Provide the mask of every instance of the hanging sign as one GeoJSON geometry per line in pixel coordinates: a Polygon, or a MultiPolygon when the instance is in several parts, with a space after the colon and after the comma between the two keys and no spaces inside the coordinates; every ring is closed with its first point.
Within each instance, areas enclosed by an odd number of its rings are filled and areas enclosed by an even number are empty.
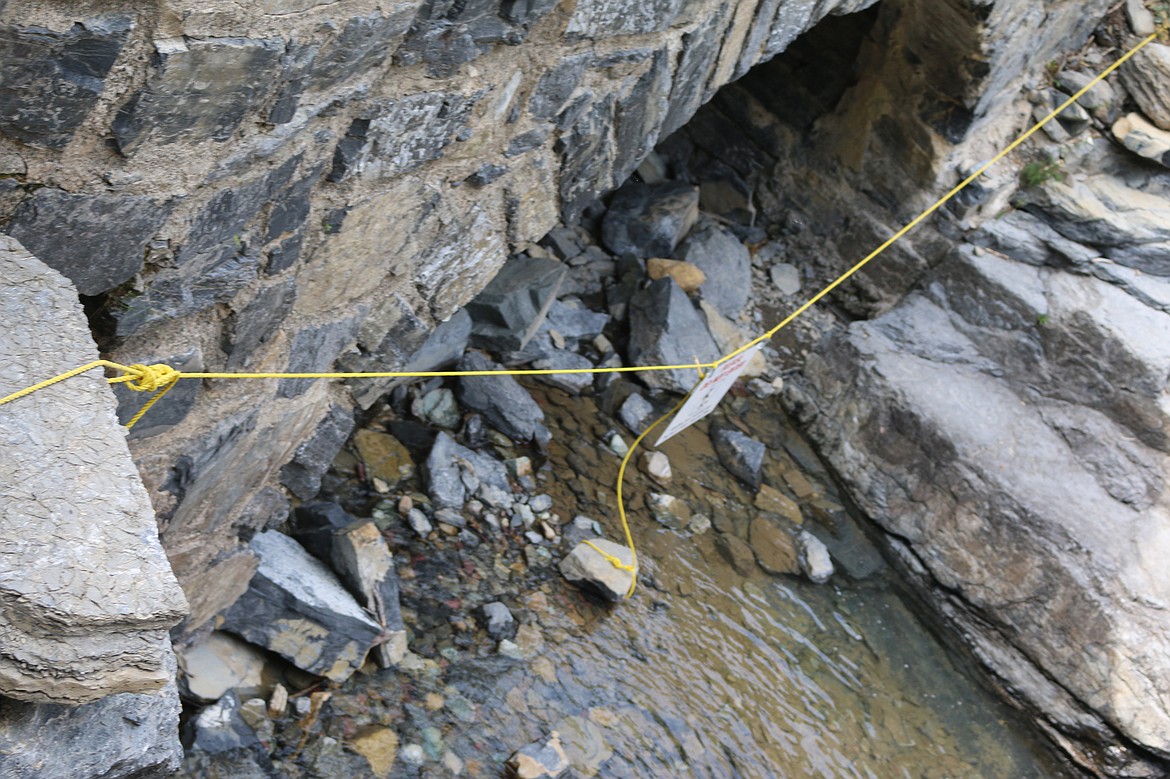
{"type": "Polygon", "coordinates": [[[761,347],[757,345],[741,353],[721,364],[703,379],[693,390],[685,403],[656,442],[657,446],[706,416],[716,407],[746,367],[749,361],[757,354],[761,347]]]}

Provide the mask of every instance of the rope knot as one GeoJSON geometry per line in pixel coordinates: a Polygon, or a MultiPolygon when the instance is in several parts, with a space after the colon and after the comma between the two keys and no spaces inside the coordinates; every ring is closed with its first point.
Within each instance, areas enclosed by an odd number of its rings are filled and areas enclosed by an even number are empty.
{"type": "Polygon", "coordinates": [[[153,365],[135,364],[128,366],[126,372],[129,377],[124,383],[132,390],[143,392],[150,392],[165,388],[177,381],[179,377],[179,371],[168,365],[159,363],[153,365]]]}

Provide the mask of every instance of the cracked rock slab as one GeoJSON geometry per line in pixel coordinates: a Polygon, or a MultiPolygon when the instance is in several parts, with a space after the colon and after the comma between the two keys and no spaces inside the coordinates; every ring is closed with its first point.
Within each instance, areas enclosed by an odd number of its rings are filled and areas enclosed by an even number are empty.
{"type": "MultiPolygon", "coordinates": [[[[124,429],[116,422],[114,396],[96,370],[42,390],[5,406],[0,414],[0,445],[8,455],[0,459],[0,660],[0,695],[21,700],[79,705],[116,693],[149,693],[162,689],[170,679],[168,630],[186,614],[187,604],[160,545],[153,510],[129,453],[124,429]]],[[[7,367],[0,379],[0,397],[98,358],[74,286],[8,236],[0,237],[0,358],[7,367]]]]}

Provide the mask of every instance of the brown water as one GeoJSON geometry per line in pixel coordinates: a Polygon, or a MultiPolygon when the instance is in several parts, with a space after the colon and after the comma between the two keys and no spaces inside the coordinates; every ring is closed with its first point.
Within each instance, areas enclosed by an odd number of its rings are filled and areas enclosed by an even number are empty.
{"type": "MultiPolygon", "coordinates": [[[[902,597],[896,578],[845,511],[812,453],[787,423],[774,400],[726,400],[721,410],[769,445],[764,481],[799,499],[809,528],[831,546],[839,571],[827,585],[731,567],[715,544],[720,531],[746,537],[753,496],[718,464],[702,423],[665,445],[675,476],[667,490],[713,520],[716,527],[700,535],[665,529],[641,507],[647,478],[636,472],[627,480],[632,529],[648,571],[634,598],[615,607],[592,600],[563,581],[554,568],[563,551],[539,552],[517,532],[478,527],[484,542],[468,546],[451,536],[421,541],[395,521],[388,531],[399,551],[404,611],[420,659],[406,669],[356,677],[336,691],[299,752],[294,751],[306,721],[278,721],[270,744],[279,776],[371,775],[366,760],[344,746],[376,729],[394,730],[399,750],[389,776],[500,776],[503,761],[517,748],[559,732],[577,777],[732,777],[1009,778],[1070,776],[1026,724],[976,682],[977,677],[924,628],[902,597]],[[476,622],[479,604],[499,599],[509,604],[521,624],[514,647],[504,655],[476,622]]],[[[619,460],[600,439],[612,426],[591,401],[531,386],[549,413],[554,437],[536,491],[550,493],[561,518],[585,514],[601,521],[611,539],[621,538],[612,491],[619,460]]],[[[334,488],[357,487],[347,475],[353,461],[343,455],[334,488]]]]}

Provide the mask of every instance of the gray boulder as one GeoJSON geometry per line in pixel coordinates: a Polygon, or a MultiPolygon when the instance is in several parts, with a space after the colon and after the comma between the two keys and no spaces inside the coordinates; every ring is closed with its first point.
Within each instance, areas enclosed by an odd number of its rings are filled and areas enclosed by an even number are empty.
{"type": "Polygon", "coordinates": [[[554,301],[567,269],[563,263],[550,259],[517,255],[509,260],[483,290],[465,306],[472,319],[471,345],[495,351],[511,351],[523,348],[537,332],[554,301]]]}
{"type": "MultiPolygon", "coordinates": [[[[545,358],[534,361],[532,367],[538,369],[568,369],[573,370],[592,369],[593,363],[584,356],[569,351],[558,349],[552,349],[545,358]]],[[[545,374],[539,377],[541,381],[560,388],[572,394],[577,395],[582,391],[592,386],[595,377],[590,373],[545,374]]]]}
{"type": "MultiPolygon", "coordinates": [[[[687,296],[671,278],[664,278],[652,282],[634,296],[630,304],[630,330],[629,356],[631,363],[641,365],[683,365],[697,362],[712,362],[720,356],[718,348],[708,330],[703,317],[695,308],[687,296]]],[[[685,368],[639,373],[639,378],[650,386],[681,392],[689,390],[700,378],[697,370],[685,368]]]]}
{"type": "Polygon", "coordinates": [[[640,393],[631,393],[622,404],[619,410],[619,416],[628,429],[636,435],[641,434],[647,425],[654,410],[652,405],[640,393]]]}
{"type": "Polygon", "coordinates": [[[1113,135],[1131,152],[1170,169],[1170,132],[1155,127],[1138,114],[1132,113],[1116,121],[1112,128],[1113,135]]]}
{"type": "Polygon", "coordinates": [[[732,233],[712,222],[708,222],[684,240],[677,253],[679,258],[695,265],[707,276],[700,288],[700,294],[722,314],[732,320],[737,319],[745,308],[752,288],[751,257],[749,250],[732,233]]]}
{"type": "Polygon", "coordinates": [[[171,776],[179,767],[184,752],[179,740],[180,702],[175,677],[176,670],[172,654],[164,670],[169,681],[161,691],[145,694],[116,694],[91,703],[76,706],[48,703],[28,703],[0,698],[0,774],[6,779],[109,779],[113,776],[130,776],[136,779],[160,779],[171,776]]]}
{"type": "MultiPolygon", "coordinates": [[[[464,406],[481,412],[493,426],[516,441],[534,441],[543,446],[550,440],[551,434],[543,424],[544,412],[528,393],[513,377],[505,375],[461,377],[456,390],[458,398],[464,406]]],[[[457,364],[460,371],[486,371],[501,370],[501,367],[478,352],[470,352],[457,364]]]]}
{"type": "Polygon", "coordinates": [[[1163,130],[1170,130],[1170,95],[1167,95],[1166,84],[1170,82],[1170,46],[1156,41],[1146,45],[1120,67],[1121,81],[1143,113],[1154,125],[1163,130]]]}
{"type": "Polygon", "coordinates": [[[616,255],[631,253],[643,258],[668,257],[698,219],[699,192],[697,188],[682,182],[666,182],[659,184],[647,184],[631,182],[623,186],[614,196],[602,223],[602,240],[606,247],[616,255]]]}
{"type": "Polygon", "coordinates": [[[461,511],[468,500],[478,497],[493,508],[504,510],[510,509],[513,503],[512,492],[504,464],[490,456],[476,452],[460,445],[446,432],[441,432],[436,438],[427,461],[428,485],[431,498],[435,505],[441,509],[448,508],[461,511]]]}
{"type": "Polygon", "coordinates": [[[739,479],[755,489],[760,486],[763,461],[766,451],[766,446],[737,429],[724,425],[714,425],[711,430],[710,437],[717,455],[726,469],[739,479]]]}
{"type": "Polygon", "coordinates": [[[487,624],[487,630],[490,636],[498,640],[513,637],[516,631],[515,620],[512,613],[504,603],[496,601],[484,605],[482,609],[484,618],[487,624]]]}
{"type": "MultiPolygon", "coordinates": [[[[149,498],[127,449],[125,431],[116,421],[114,396],[96,371],[47,388],[5,406],[0,414],[0,439],[8,455],[0,459],[0,536],[3,540],[3,597],[0,601],[0,696],[19,700],[80,705],[117,693],[152,693],[167,687],[174,670],[168,632],[187,612],[187,603],[158,540],[158,527],[149,498]],[[79,428],[84,426],[84,443],[79,443],[79,428]]],[[[0,397],[99,357],[73,285],[6,235],[0,237],[0,356],[6,368],[0,379],[0,397]]],[[[44,737],[52,741],[58,735],[51,729],[44,737]]]]}
{"type": "Polygon", "coordinates": [[[224,614],[222,628],[281,655],[301,669],[337,681],[344,681],[362,665],[369,650],[382,634],[382,627],[363,610],[331,571],[291,538],[275,531],[264,531],[253,538],[249,548],[260,558],[260,564],[245,594],[224,614]]]}

